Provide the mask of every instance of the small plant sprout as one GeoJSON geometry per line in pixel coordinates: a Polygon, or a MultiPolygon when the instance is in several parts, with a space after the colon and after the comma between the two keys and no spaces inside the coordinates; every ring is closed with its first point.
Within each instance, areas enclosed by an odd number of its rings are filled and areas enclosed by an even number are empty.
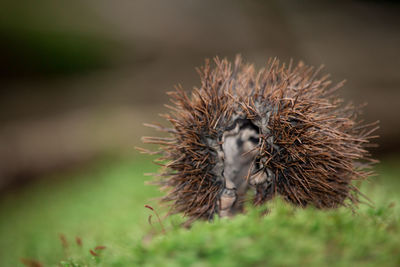
{"type": "Polygon", "coordinates": [[[95,250],[90,249],[89,251],[91,255],[96,257],[100,255],[98,254],[94,251],[95,250]]]}
{"type": "Polygon", "coordinates": [[[22,264],[23,264],[28,267],[43,267],[43,264],[40,262],[36,260],[30,259],[21,258],[20,260],[22,264]]]}
{"type": "Polygon", "coordinates": [[[189,222],[198,219],[212,219],[215,214],[224,217],[243,212],[249,189],[253,193],[251,202],[255,205],[260,205],[278,195],[288,202],[301,207],[312,205],[321,209],[358,205],[360,192],[352,181],[365,179],[372,174],[369,168],[376,161],[371,158],[368,149],[371,145],[372,133],[378,128],[377,123],[363,124],[359,118],[359,108],[345,102],[337,96],[337,90],[343,86],[343,82],[333,86],[327,75],[321,75],[321,68],[315,69],[302,63],[281,64],[277,59],[270,59],[264,68],[256,72],[254,65],[243,63],[238,55],[233,63],[215,58],[213,67],[207,59],[205,66],[198,70],[202,83],[189,94],[179,86],[169,94],[172,104],[167,106],[169,113],[161,115],[170,123],[169,128],[155,123],[146,125],[169,135],[164,137],[143,137],[144,143],[155,144],[161,147],[156,151],[141,150],[148,153],[162,155],[156,162],[164,167],[162,173],[156,175],[155,183],[168,193],[161,200],[170,204],[170,214],[181,213],[189,217],[189,222]]]}
{"type": "Polygon", "coordinates": [[[75,239],[76,242],[79,247],[82,247],[82,243],[83,245],[82,240],[78,235],[75,239]]]}
{"type": "MultiPolygon", "coordinates": [[[[160,225],[163,233],[165,233],[166,232],[163,224],[162,221],[159,216],[158,212],[151,206],[146,204],[145,206],[144,204],[144,207],[150,210],[155,214],[160,225]]],[[[152,215],[149,215],[148,219],[148,223],[152,226],[152,220],[151,222],[152,215]]]]}
{"type": "Polygon", "coordinates": [[[59,235],[60,244],[61,243],[64,255],[64,257],[68,257],[70,254],[69,247],[69,243],[65,235],[61,233],[59,235]]]}
{"type": "Polygon", "coordinates": [[[63,249],[67,249],[69,246],[66,236],[63,234],[59,234],[59,237],[61,244],[63,248],[63,249]]]}

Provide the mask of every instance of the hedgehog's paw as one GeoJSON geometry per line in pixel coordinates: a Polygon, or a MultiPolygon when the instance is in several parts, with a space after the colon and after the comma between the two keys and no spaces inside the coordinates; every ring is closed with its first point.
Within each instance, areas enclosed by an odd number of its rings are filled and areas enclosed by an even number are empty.
{"type": "Polygon", "coordinates": [[[274,175],[272,171],[267,168],[264,168],[264,169],[254,172],[249,178],[248,182],[251,186],[255,186],[267,183],[271,183],[273,181],[274,177],[274,175]]]}
{"type": "Polygon", "coordinates": [[[254,186],[265,183],[266,182],[268,177],[266,171],[265,173],[262,169],[261,171],[259,171],[249,177],[249,184],[253,186],[254,186]]]}
{"type": "Polygon", "coordinates": [[[219,208],[218,215],[221,217],[233,216],[232,209],[234,205],[237,198],[236,190],[235,189],[231,189],[225,188],[222,193],[219,202],[219,208]]]}

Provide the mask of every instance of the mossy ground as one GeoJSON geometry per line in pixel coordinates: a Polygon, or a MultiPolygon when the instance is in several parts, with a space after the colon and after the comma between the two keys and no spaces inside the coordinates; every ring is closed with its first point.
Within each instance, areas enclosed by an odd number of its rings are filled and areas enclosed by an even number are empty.
{"type": "Polygon", "coordinates": [[[152,198],[160,195],[156,187],[143,185],[148,178],[142,174],[156,170],[150,158],[134,156],[121,159],[103,160],[84,170],[69,172],[44,179],[34,184],[2,196],[0,200],[0,266],[23,266],[20,259],[33,260],[47,266],[236,266],[295,265],[334,266],[373,265],[396,266],[400,264],[400,158],[385,160],[377,166],[378,176],[363,184],[362,190],[373,200],[375,206],[361,205],[354,215],[350,209],[341,208],[337,210],[321,211],[312,208],[302,209],[295,208],[276,199],[263,208],[249,208],[247,214],[230,219],[216,219],[213,223],[197,222],[189,230],[179,226],[183,220],[177,215],[162,221],[167,232],[163,235],[154,213],[144,207],[148,203],[161,213],[163,209],[152,198]],[[81,246],[75,241],[78,236],[83,241],[81,246]],[[261,216],[266,208],[270,211],[267,216],[261,216]],[[152,215],[152,227],[148,221],[148,216],[152,215]],[[107,248],[95,250],[96,246],[104,246],[107,248]],[[90,254],[91,249],[97,256],[90,254]]]}

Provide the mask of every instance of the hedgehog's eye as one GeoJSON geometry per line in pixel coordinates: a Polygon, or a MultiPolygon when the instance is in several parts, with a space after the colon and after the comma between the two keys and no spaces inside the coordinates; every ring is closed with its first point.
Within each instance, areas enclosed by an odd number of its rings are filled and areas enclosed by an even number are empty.
{"type": "Polygon", "coordinates": [[[253,124],[250,120],[246,120],[248,121],[240,128],[241,142],[240,144],[247,143],[251,143],[246,145],[248,146],[253,146],[259,142],[259,131],[258,127],[253,124]]]}
{"type": "Polygon", "coordinates": [[[257,138],[253,136],[252,135],[249,139],[249,141],[250,141],[255,144],[257,144],[259,142],[259,138],[257,138]]]}

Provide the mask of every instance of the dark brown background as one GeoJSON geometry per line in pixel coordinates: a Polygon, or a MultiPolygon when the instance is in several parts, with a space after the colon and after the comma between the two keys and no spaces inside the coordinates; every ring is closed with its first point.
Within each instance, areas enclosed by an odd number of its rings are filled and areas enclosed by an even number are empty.
{"type": "Polygon", "coordinates": [[[203,65],[204,59],[216,56],[232,58],[239,53],[259,67],[270,57],[276,56],[286,62],[291,58],[315,65],[324,64],[335,82],[348,79],[342,93],[345,98],[359,104],[369,102],[364,114],[367,121],[381,120],[379,148],[373,152],[379,157],[400,152],[400,122],[399,118],[400,79],[400,5],[393,1],[265,1],[205,0],[201,1],[173,0],[136,1],[128,0],[117,1],[95,0],[62,2],[47,0],[19,2],[4,0],[0,9],[0,189],[23,179],[30,179],[44,172],[76,166],[105,153],[130,153],[140,142],[140,137],[148,132],[141,123],[159,120],[157,114],[165,109],[161,106],[167,102],[165,92],[173,89],[174,84],[181,83],[187,90],[200,83],[194,67],[203,65]]]}

